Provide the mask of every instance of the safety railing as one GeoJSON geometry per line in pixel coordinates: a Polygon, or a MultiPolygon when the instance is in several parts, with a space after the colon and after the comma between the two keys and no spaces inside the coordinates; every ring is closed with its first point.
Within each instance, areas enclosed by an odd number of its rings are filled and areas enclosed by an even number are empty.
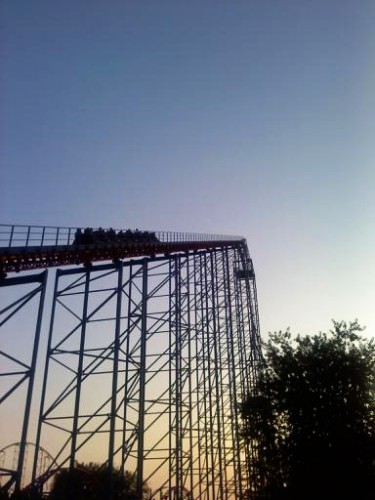
{"type": "MultiPolygon", "coordinates": [[[[0,224],[0,248],[27,247],[38,247],[67,245],[71,245],[75,240],[76,235],[79,230],[83,233],[88,228],[82,227],[65,227],[16,225],[6,224],[0,224]]],[[[226,235],[203,233],[179,232],[146,230],[155,235],[160,242],[186,242],[209,241],[240,241],[245,238],[241,236],[226,235]]],[[[91,228],[94,231],[111,231],[117,233],[129,231],[135,234],[139,231],[144,234],[144,230],[115,229],[91,228]]]]}

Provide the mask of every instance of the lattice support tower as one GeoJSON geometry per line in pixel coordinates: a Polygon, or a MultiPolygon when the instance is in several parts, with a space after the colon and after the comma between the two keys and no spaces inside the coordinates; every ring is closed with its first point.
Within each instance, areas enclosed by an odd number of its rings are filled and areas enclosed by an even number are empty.
{"type": "MultiPolygon", "coordinates": [[[[137,473],[137,493],[139,498],[242,499],[252,487],[246,464],[252,452],[240,442],[240,404],[252,390],[261,358],[255,275],[245,239],[219,237],[211,246],[208,238],[185,239],[182,232],[175,244],[205,242],[175,252],[157,253],[153,247],[150,255],[88,266],[62,267],[54,271],[54,283],[44,315],[49,318],[47,345],[39,375],[41,384],[36,403],[39,408],[35,413],[35,450],[46,448],[53,458],[53,469],[69,468],[83,462],[97,462],[137,473]],[[145,493],[146,483],[153,491],[145,493]]],[[[37,476],[38,453],[35,453],[33,476],[34,485],[42,482],[37,476]]],[[[11,476],[20,481],[22,462],[11,476]]],[[[25,443],[29,437],[25,423],[23,438],[25,443]]],[[[30,395],[31,399],[33,382],[30,374],[30,395]]],[[[37,340],[41,326],[37,320],[37,340]]]]}

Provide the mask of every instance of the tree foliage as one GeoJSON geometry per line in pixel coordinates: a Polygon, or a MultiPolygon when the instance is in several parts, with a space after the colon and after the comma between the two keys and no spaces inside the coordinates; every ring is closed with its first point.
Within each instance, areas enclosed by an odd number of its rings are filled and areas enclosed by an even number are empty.
{"type": "Polygon", "coordinates": [[[261,369],[254,392],[242,406],[244,421],[243,435],[253,452],[250,468],[253,478],[253,499],[344,499],[373,499],[375,490],[375,344],[361,337],[361,327],[356,323],[334,322],[333,331],[293,339],[289,331],[271,334],[270,339],[265,345],[265,366],[261,369]]]}
{"type": "Polygon", "coordinates": [[[87,464],[79,464],[73,469],[62,470],[56,475],[50,496],[51,500],[103,500],[110,498],[113,500],[138,500],[136,485],[137,487],[136,474],[131,472],[121,470],[116,468],[110,471],[109,467],[94,463],[87,464]],[[109,491],[112,490],[110,496],[109,491]]]}

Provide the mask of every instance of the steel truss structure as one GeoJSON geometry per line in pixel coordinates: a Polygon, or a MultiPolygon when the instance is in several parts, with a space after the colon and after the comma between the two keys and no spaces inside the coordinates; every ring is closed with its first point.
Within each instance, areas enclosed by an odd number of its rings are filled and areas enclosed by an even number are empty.
{"type": "MultiPolygon", "coordinates": [[[[40,486],[55,470],[86,462],[97,462],[137,473],[137,493],[139,498],[244,499],[251,486],[247,465],[253,451],[241,444],[239,405],[252,390],[261,356],[255,275],[245,240],[233,239],[202,249],[131,259],[87,267],[57,268],[49,310],[50,324],[35,429],[35,455],[31,482],[40,486]],[[38,449],[47,449],[53,458],[49,467],[38,477],[38,449]]],[[[28,372],[29,383],[22,439],[26,444],[29,414],[41,317],[39,312],[31,366],[28,372]]],[[[10,476],[17,484],[21,484],[23,459],[21,450],[17,466],[10,476]]],[[[35,281],[44,282],[39,274],[35,281]]],[[[107,489],[111,499],[111,483],[107,489]]],[[[5,282],[20,278],[6,278],[5,282]]]]}
{"type": "MultiPolygon", "coordinates": [[[[6,490],[14,484],[20,485],[25,457],[34,384],[35,379],[40,336],[47,279],[47,271],[38,274],[21,278],[9,278],[1,283],[3,291],[9,292],[10,300],[6,303],[1,300],[0,319],[1,338],[0,357],[0,411],[1,431],[5,433],[8,427],[5,421],[9,418],[9,414],[2,413],[12,404],[12,399],[15,395],[20,396],[21,404],[17,409],[23,414],[17,422],[17,432],[19,439],[19,453],[12,468],[0,466],[0,485],[6,490]],[[20,331],[20,324],[16,323],[19,318],[23,319],[22,324],[23,332],[20,331]],[[22,284],[22,288],[17,285],[22,284]]],[[[0,460],[3,461],[4,451],[0,450],[0,460]]]]}

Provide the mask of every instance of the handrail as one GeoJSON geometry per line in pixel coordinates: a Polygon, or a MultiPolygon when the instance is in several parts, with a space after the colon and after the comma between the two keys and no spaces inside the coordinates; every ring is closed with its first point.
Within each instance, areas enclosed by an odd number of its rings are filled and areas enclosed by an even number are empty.
{"type": "MultiPolygon", "coordinates": [[[[77,230],[84,231],[85,227],[61,227],[49,226],[27,225],[0,224],[0,248],[26,247],[40,247],[65,245],[69,245],[73,244],[77,230]]],[[[180,232],[166,231],[156,231],[151,231],[160,242],[188,242],[211,241],[240,241],[244,239],[244,236],[223,235],[203,233],[180,232]]],[[[127,230],[121,229],[113,229],[116,233],[127,230]]],[[[91,228],[95,231],[103,228],[91,228]]]]}

